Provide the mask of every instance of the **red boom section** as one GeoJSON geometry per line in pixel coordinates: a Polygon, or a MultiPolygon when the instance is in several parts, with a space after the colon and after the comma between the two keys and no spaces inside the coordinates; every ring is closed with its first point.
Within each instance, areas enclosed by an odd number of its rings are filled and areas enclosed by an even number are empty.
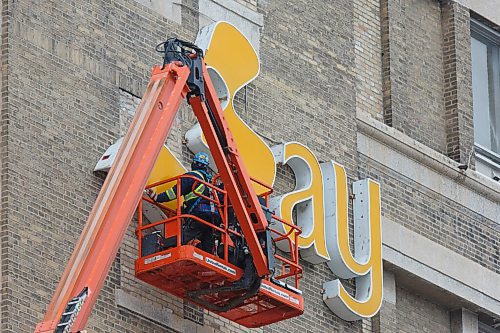
{"type": "Polygon", "coordinates": [[[190,103],[202,129],[226,190],[241,228],[253,257],[254,262],[258,275],[262,277],[270,273],[265,255],[258,239],[256,232],[263,231],[267,228],[267,221],[247,171],[237,149],[236,144],[230,130],[211,80],[208,74],[205,64],[203,64],[203,71],[206,99],[213,114],[210,114],[204,102],[199,96],[190,99],[190,103]],[[214,120],[228,147],[223,147],[212,120],[214,120]]]}
{"type": "Polygon", "coordinates": [[[84,288],[88,288],[89,293],[72,327],[71,332],[76,332],[84,328],[99,293],[141,196],[158,154],[167,137],[181,101],[186,95],[188,91],[186,84],[190,71],[188,67],[180,67],[172,63],[161,69],[158,65],[154,67],[151,79],[129,130],[126,135],[113,165],[100,192],[88,219],[86,225],[54,294],[43,321],[37,325],[35,332],[54,332],[69,300],[79,294],[84,288]]]}

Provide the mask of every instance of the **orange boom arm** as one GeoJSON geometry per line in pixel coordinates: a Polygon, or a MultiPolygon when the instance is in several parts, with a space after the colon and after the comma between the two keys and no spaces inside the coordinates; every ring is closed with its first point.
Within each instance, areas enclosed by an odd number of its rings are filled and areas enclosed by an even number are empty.
{"type": "Polygon", "coordinates": [[[192,44],[176,40],[170,40],[165,43],[165,61],[163,66],[155,66],[144,96],[121,146],[116,159],[104,183],[78,242],[54,294],[43,320],[35,329],[35,333],[56,332],[78,332],[84,328],[142,194],[147,181],[161,148],[168,136],[181,102],[186,96],[202,128],[251,252],[258,275],[262,277],[270,273],[266,258],[256,233],[267,230],[267,221],[231,134],[211,80],[204,65],[202,51],[192,44]]]}

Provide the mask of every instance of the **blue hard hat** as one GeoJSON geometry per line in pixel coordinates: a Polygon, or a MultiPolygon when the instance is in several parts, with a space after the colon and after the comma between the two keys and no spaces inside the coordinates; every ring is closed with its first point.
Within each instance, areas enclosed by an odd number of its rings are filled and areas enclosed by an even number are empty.
{"type": "Polygon", "coordinates": [[[199,152],[194,156],[193,161],[194,162],[207,166],[209,165],[209,156],[207,153],[203,152],[199,152]]]}

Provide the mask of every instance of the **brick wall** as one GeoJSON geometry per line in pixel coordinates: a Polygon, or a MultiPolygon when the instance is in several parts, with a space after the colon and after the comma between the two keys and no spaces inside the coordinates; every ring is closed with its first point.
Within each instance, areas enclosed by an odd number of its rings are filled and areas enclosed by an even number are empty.
{"type": "MultiPolygon", "coordinates": [[[[3,55],[2,130],[2,256],[2,332],[26,332],[32,330],[43,314],[68,259],[102,183],[103,178],[92,174],[93,167],[101,154],[119,136],[119,87],[140,96],[147,83],[151,65],[160,58],[153,51],[154,45],[165,39],[166,34],[180,34],[190,38],[196,34],[197,27],[191,29],[174,25],[131,0],[114,2],[66,1],[3,1],[3,55]]],[[[122,315],[115,305],[114,291],[122,280],[121,258],[117,257],[89,323],[89,330],[99,332],[143,332],[147,331],[168,332],[166,328],[151,324],[129,313],[122,315]]]]}
{"type": "Polygon", "coordinates": [[[340,0],[334,3],[322,2],[312,5],[307,1],[295,1],[285,8],[278,2],[271,2],[265,7],[264,26],[261,38],[261,75],[248,89],[255,87],[255,91],[246,97],[256,97],[256,101],[249,99],[247,104],[256,106],[241,112],[242,117],[249,120],[255,130],[269,138],[270,142],[297,141],[309,147],[321,158],[334,158],[344,164],[352,173],[355,169],[355,109],[356,105],[355,78],[353,71],[354,62],[353,5],[351,1],[340,0]],[[264,115],[264,121],[255,121],[253,114],[264,115]]]}
{"type": "Polygon", "coordinates": [[[444,76],[444,97],[447,131],[447,155],[451,158],[462,163],[469,163],[469,156],[474,143],[472,113],[472,81],[471,66],[470,14],[468,9],[453,1],[445,1],[442,6],[443,52],[444,76]]]}
{"type": "Polygon", "coordinates": [[[391,53],[390,42],[391,35],[390,33],[389,10],[389,0],[380,0],[380,24],[381,56],[382,87],[383,115],[383,122],[389,126],[393,126],[391,83],[391,60],[390,51],[391,53]]]}
{"type": "Polygon", "coordinates": [[[381,0],[381,24],[383,88],[384,118],[385,123],[396,128],[415,139],[459,162],[467,163],[473,144],[472,102],[471,75],[469,10],[455,1],[413,0],[399,1],[381,0]],[[425,120],[421,115],[426,114],[425,120]]]}
{"type": "Polygon", "coordinates": [[[414,295],[411,291],[401,288],[397,288],[396,293],[396,304],[384,302],[379,314],[374,320],[375,325],[374,333],[392,332],[407,333],[420,332],[433,333],[437,332],[442,333],[450,333],[450,317],[447,309],[421,297],[414,295]]]}
{"type": "MultiPolygon", "coordinates": [[[[467,12],[453,4],[454,30],[444,23],[440,6],[432,0],[360,0],[316,1],[294,0],[284,5],[278,1],[237,0],[243,5],[264,15],[264,26],[260,38],[261,72],[260,77],[238,93],[235,100],[235,111],[271,144],[296,140],[310,147],[321,161],[332,159],[346,166],[351,181],[371,176],[382,183],[383,211],[385,216],[499,273],[498,233],[489,228],[490,221],[357,154],[356,141],[356,110],[365,111],[440,152],[456,156],[451,134],[459,127],[460,159],[467,153],[466,147],[471,138],[467,96],[453,100],[465,87],[456,84],[469,76],[466,54],[467,12]],[[448,67],[441,61],[446,47],[457,48],[454,66],[448,67]],[[450,96],[453,107],[446,109],[457,121],[450,124],[445,117],[446,96],[450,96]],[[455,88],[445,88],[444,82],[457,69],[455,88]],[[453,45],[444,37],[454,33],[453,45]]],[[[103,181],[103,176],[91,173],[95,163],[107,147],[123,134],[148,80],[151,66],[161,58],[152,50],[156,44],[173,35],[193,41],[198,29],[198,0],[180,1],[182,26],[174,23],[132,0],[90,1],[51,1],[7,0],[2,2],[1,199],[1,332],[31,332],[44,312],[103,181]]],[[[184,332],[242,332],[247,330],[135,280],[133,266],[137,250],[133,220],[89,321],[89,332],[172,332],[168,325],[153,322],[125,308],[116,306],[116,292],[120,290],[138,299],[146,306],[166,311],[183,320],[184,332]]],[[[255,331],[274,332],[414,332],[419,322],[418,332],[447,332],[447,309],[399,287],[396,306],[384,304],[380,316],[373,321],[348,323],[333,315],[322,302],[322,282],[335,278],[326,265],[304,264],[305,272],[302,287],[306,301],[305,315],[255,331]]],[[[169,145],[186,163],[191,156],[180,139],[196,120],[184,105],[175,121],[169,145]]],[[[288,167],[278,167],[277,192],[282,193],[294,188],[292,173],[288,167]]],[[[352,281],[345,282],[352,292],[352,281]]]]}
{"type": "Polygon", "coordinates": [[[440,5],[437,1],[431,0],[382,0],[382,37],[384,84],[384,94],[385,122],[413,138],[442,153],[446,153],[446,123],[444,114],[443,95],[443,77],[441,15],[440,5]]]}
{"type": "Polygon", "coordinates": [[[357,0],[353,2],[354,16],[354,21],[355,63],[354,69],[356,78],[356,110],[361,110],[369,113],[377,120],[383,121],[383,100],[382,77],[381,36],[380,1],[357,0]]]}
{"type": "Polygon", "coordinates": [[[367,177],[377,180],[381,185],[382,215],[387,218],[404,226],[494,271],[500,273],[500,254],[498,250],[500,233],[494,221],[488,219],[444,197],[400,174],[361,155],[359,173],[361,179],[367,177]]]}

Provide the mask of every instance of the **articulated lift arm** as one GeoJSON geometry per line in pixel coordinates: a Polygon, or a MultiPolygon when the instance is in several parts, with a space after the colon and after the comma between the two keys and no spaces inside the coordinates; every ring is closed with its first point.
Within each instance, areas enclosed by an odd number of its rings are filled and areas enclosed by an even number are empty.
{"type": "Polygon", "coordinates": [[[266,231],[267,221],[235,144],[204,62],[202,51],[193,44],[174,39],[163,43],[165,55],[163,66],[155,66],[149,83],[131,126],[124,139],[113,166],[108,174],[73,253],[53,296],[44,318],[36,327],[35,333],[61,332],[80,332],[85,325],[136,208],[160,150],[168,135],[181,102],[186,96],[201,126],[251,252],[259,277],[270,273],[266,258],[256,233],[266,231]]]}

